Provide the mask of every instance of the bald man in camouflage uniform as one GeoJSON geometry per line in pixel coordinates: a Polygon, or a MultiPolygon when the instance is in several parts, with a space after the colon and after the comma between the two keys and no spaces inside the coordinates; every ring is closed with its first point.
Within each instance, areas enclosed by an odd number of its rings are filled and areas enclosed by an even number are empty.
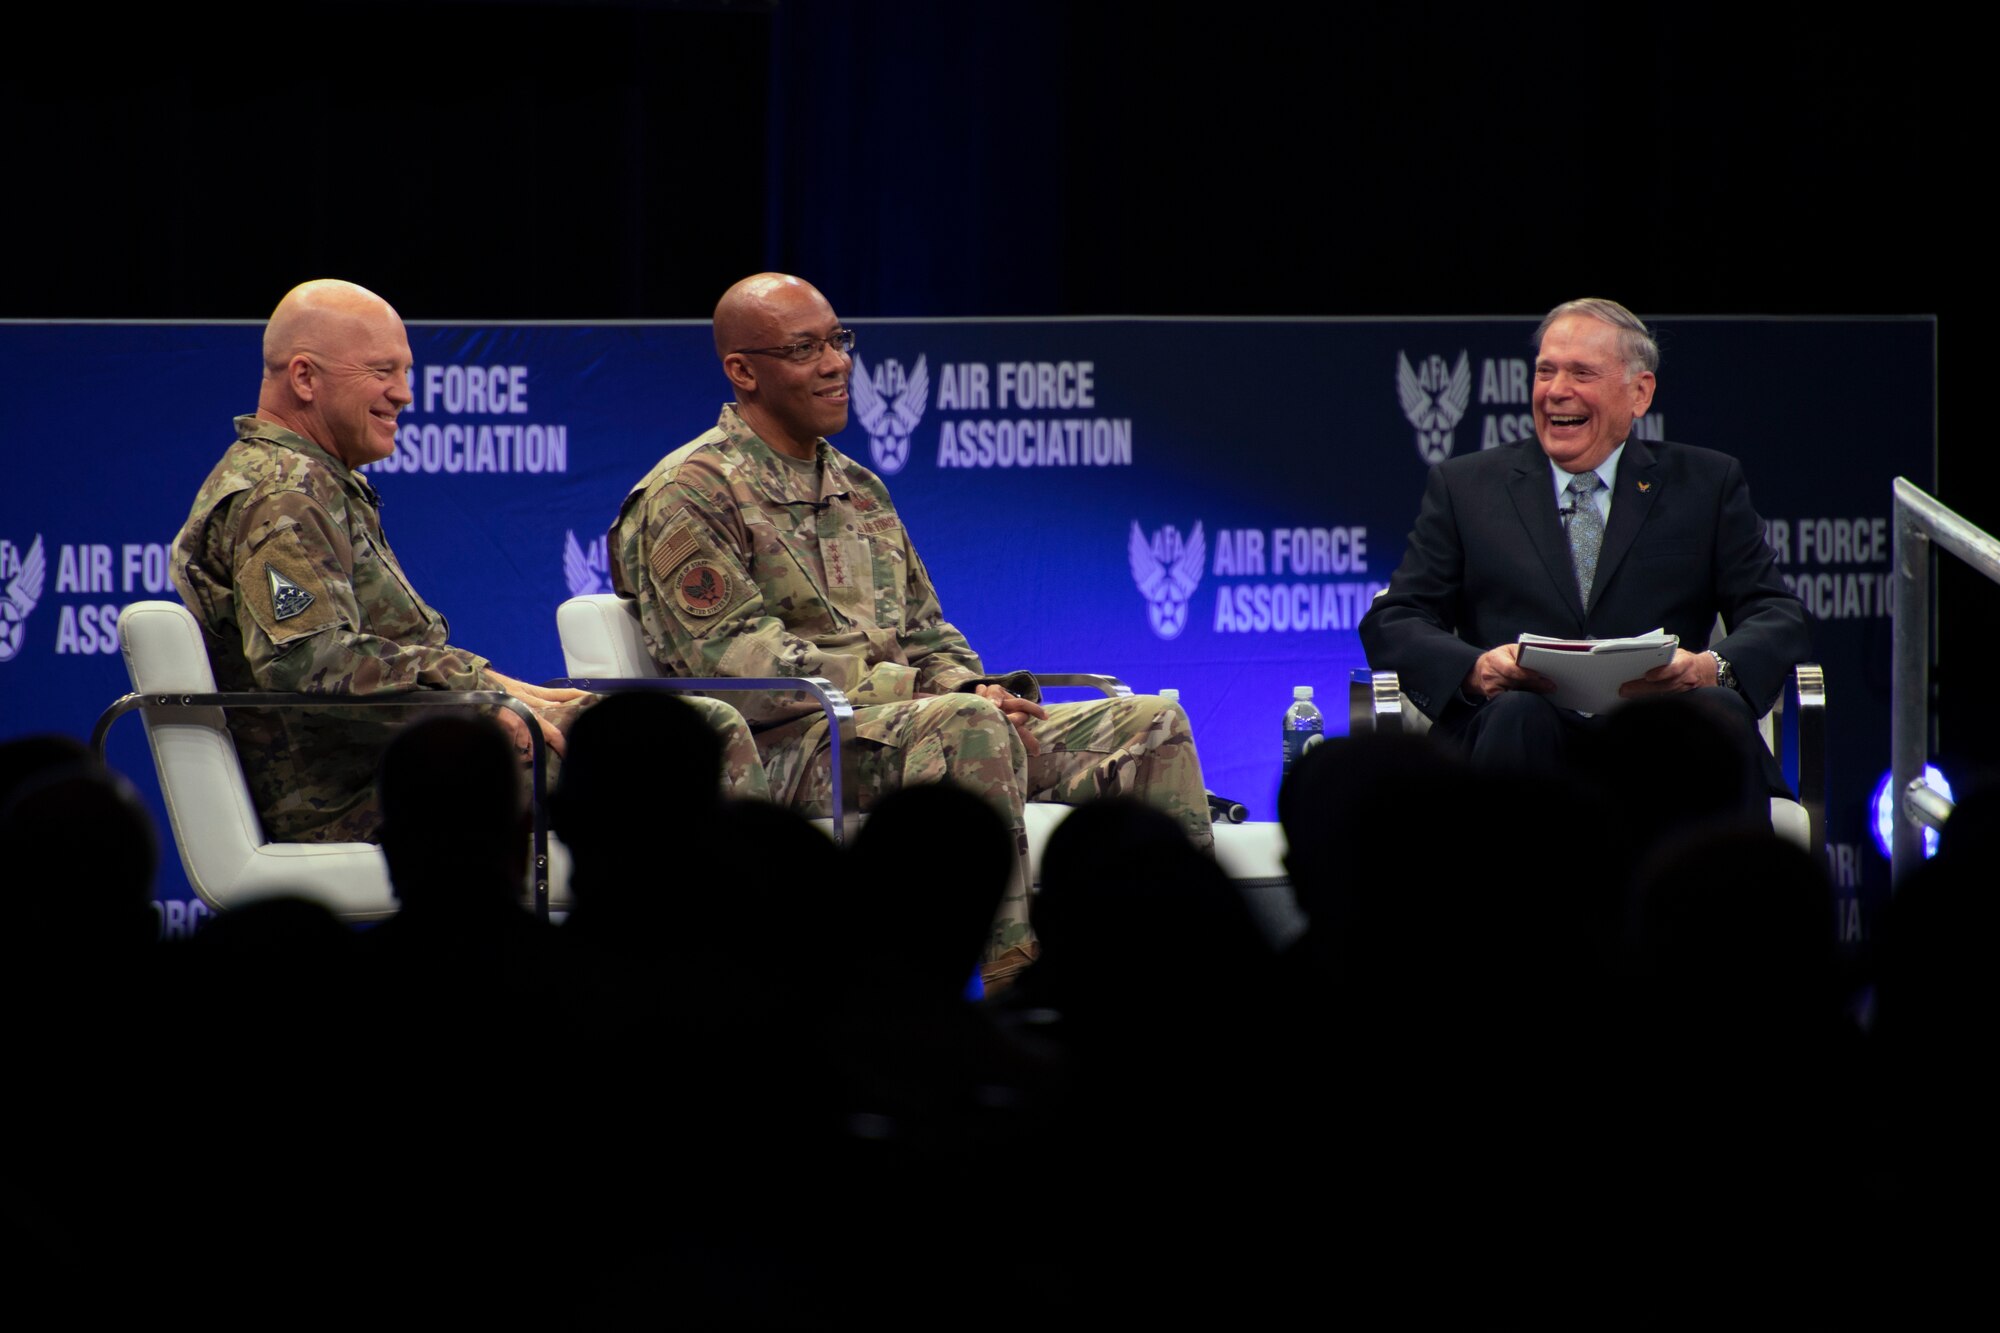
{"type": "MultiPolygon", "coordinates": [[[[486,658],[449,644],[447,621],[421,599],[400,567],[381,528],[378,496],[356,468],[393,450],[395,416],[408,402],[409,346],[400,320],[382,299],[352,284],[321,280],[298,287],[281,302],[265,334],[265,374],[257,415],[236,418],[237,438],[204,483],[173,549],[172,572],[178,591],[204,627],[206,645],[220,689],[368,695],[418,690],[506,690],[535,709],[548,744],[560,754],[563,724],[590,698],[576,690],[545,690],[500,674],[486,658]]],[[[231,710],[228,718],[266,834],[281,843],[373,840],[379,823],[373,778],[381,747],[405,717],[392,710],[231,710]]],[[[758,757],[742,719],[722,703],[706,707],[728,743],[738,794],[768,796],[758,757]]],[[[525,724],[511,711],[496,714],[525,749],[525,724]]]]}
{"type": "MultiPolygon", "coordinates": [[[[614,587],[637,601],[652,656],[677,674],[717,676],[825,676],[855,704],[861,804],[906,783],[950,779],[985,795],[1007,818],[1024,850],[1023,800],[1074,802],[1109,794],[1137,795],[1169,810],[1199,847],[1213,842],[1200,770],[1185,716],[1176,704],[1145,696],[1043,707],[1031,675],[990,676],[962,634],[943,618],[935,591],[880,479],[825,441],[847,424],[847,337],[822,294],[796,278],[764,273],[735,285],[716,308],[716,347],[738,396],[710,431],[665,458],[630,492],[609,535],[614,587]]],[[[800,698],[741,705],[756,731],[775,799],[829,814],[826,722],[800,698]]],[[[988,950],[995,961],[1029,943],[1024,880],[1010,892],[988,950]]]]}

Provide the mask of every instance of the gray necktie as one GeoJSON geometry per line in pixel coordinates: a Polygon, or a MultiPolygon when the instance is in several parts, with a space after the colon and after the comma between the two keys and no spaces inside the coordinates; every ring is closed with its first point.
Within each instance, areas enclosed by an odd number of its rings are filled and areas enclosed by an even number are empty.
{"type": "Polygon", "coordinates": [[[1573,507],[1567,529],[1573,564],[1583,606],[1588,609],[1604,534],[1604,524],[1593,498],[1602,483],[1594,471],[1572,476],[1568,485],[1573,507]]]}

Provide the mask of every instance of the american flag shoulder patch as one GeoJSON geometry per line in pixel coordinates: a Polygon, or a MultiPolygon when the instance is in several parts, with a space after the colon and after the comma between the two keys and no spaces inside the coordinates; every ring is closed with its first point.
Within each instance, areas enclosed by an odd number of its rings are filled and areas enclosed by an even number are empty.
{"type": "Polygon", "coordinates": [[[656,579],[662,582],[667,581],[677,566],[698,551],[700,545],[690,527],[685,524],[678,524],[669,528],[654,547],[649,557],[649,566],[656,579]]]}

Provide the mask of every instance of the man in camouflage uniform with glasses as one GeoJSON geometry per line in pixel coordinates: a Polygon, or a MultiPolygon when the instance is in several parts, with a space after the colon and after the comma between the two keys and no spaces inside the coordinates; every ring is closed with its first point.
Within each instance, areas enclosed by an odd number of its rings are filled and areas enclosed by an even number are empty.
{"type": "MultiPolygon", "coordinates": [[[[1135,795],[1169,810],[1199,847],[1213,843],[1206,800],[1188,723],[1178,705],[1148,696],[1043,707],[1030,674],[989,675],[963,635],[943,618],[936,593],[880,478],[826,442],[847,425],[853,332],[842,327],[823,294],[796,277],[760,273],[730,287],[714,313],[715,348],[736,395],[713,429],[667,456],[630,492],[609,534],[614,587],[637,600],[648,650],[668,671],[689,676],[825,676],[855,704],[860,804],[905,784],[949,779],[984,795],[1009,820],[1025,859],[1024,800],[1075,802],[1109,794],[1135,795]]],[[[774,797],[818,816],[831,813],[825,719],[798,695],[739,704],[754,726],[774,797]]],[[[988,948],[994,965],[1023,961],[1032,954],[1024,876],[1016,875],[988,948]]]]}

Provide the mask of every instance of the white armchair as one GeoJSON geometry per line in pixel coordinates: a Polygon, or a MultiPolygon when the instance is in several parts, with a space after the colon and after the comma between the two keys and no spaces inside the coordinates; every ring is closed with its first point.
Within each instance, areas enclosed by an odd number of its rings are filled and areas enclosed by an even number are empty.
{"type": "MultiPolygon", "coordinates": [[[[386,862],[379,847],[368,843],[289,844],[266,842],[224,714],[229,707],[458,707],[489,703],[527,714],[527,707],[503,693],[425,691],[386,696],[348,697],[309,694],[218,692],[199,625],[187,608],[175,602],[141,601],[123,608],[118,629],[134,691],[113,703],[97,721],[92,743],[101,758],[108,732],[120,717],[137,710],[144,722],[174,840],[190,885],[206,904],[221,911],[264,897],[287,894],[310,898],[350,921],[378,920],[396,912],[386,862]]],[[[567,855],[549,834],[539,800],[535,804],[531,894],[538,912],[567,904],[567,855]]],[[[536,787],[539,793],[545,760],[539,730],[528,713],[536,787]]]]}
{"type": "MultiPolygon", "coordinates": [[[[1771,797],[1772,829],[1786,840],[1800,847],[1825,867],[1826,728],[1826,700],[1823,669],[1815,663],[1796,666],[1791,690],[1793,726],[1798,763],[1799,798],[1771,797]]],[[[1431,721],[1400,691],[1396,673],[1358,668],[1351,671],[1349,691],[1349,732],[1356,735],[1369,733],[1421,735],[1429,731],[1431,721]]],[[[1760,735],[1774,756],[1779,754],[1781,716],[1787,709],[1785,696],[1759,722],[1760,735]]]]}

